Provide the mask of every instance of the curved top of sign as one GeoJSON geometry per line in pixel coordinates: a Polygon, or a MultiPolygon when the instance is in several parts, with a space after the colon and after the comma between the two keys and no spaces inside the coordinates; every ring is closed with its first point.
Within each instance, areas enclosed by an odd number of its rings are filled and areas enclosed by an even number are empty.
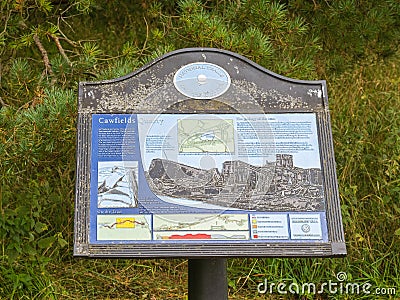
{"type": "MultiPolygon", "coordinates": [[[[229,51],[211,48],[186,48],[167,53],[135,71],[125,76],[114,79],[94,82],[81,82],[79,90],[79,111],[96,112],[126,112],[163,113],[181,101],[200,100],[213,100],[242,112],[255,112],[250,107],[255,104],[262,108],[266,112],[284,112],[289,110],[302,112],[328,110],[328,104],[326,94],[326,84],[324,80],[314,81],[293,79],[275,73],[238,54],[229,51]]],[[[181,107],[175,111],[181,114],[185,108],[181,107]]],[[[213,112],[219,112],[210,105],[206,109],[213,109],[213,112]]]]}
{"type": "Polygon", "coordinates": [[[284,76],[267,69],[247,58],[237,53],[226,50],[214,48],[185,48],[173,51],[172,51],[161,56],[148,63],[136,70],[124,76],[113,79],[97,81],[80,82],[85,85],[98,84],[103,84],[112,83],[125,80],[137,75],[145,70],[162,61],[175,56],[183,54],[196,53],[200,53],[203,62],[207,62],[207,53],[212,54],[220,54],[233,57],[247,63],[253,67],[258,69],[271,76],[283,81],[287,81],[295,83],[304,84],[312,84],[325,82],[325,80],[304,80],[296,79],[284,76]]]}

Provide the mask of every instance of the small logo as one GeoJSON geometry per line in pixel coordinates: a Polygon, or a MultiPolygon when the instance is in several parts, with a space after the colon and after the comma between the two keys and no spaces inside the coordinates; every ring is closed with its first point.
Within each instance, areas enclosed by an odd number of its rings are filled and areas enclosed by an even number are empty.
{"type": "Polygon", "coordinates": [[[311,232],[310,231],[311,229],[309,224],[304,224],[301,226],[301,230],[305,233],[311,232]]]}
{"type": "Polygon", "coordinates": [[[337,280],[341,282],[345,281],[346,279],[347,281],[347,274],[345,272],[341,271],[342,272],[338,272],[336,275],[337,280]]]}
{"type": "Polygon", "coordinates": [[[174,80],[174,84],[177,90],[182,94],[190,98],[197,99],[212,99],[222,95],[229,89],[232,80],[226,70],[219,66],[211,63],[197,62],[183,66],[175,73],[174,80]]]}

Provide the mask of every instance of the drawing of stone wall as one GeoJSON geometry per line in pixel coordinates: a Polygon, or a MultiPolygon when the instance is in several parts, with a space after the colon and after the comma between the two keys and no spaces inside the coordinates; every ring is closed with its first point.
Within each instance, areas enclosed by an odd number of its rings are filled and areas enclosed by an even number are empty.
{"type": "Polygon", "coordinates": [[[293,155],[277,154],[275,162],[269,162],[262,166],[255,166],[239,160],[229,161],[224,161],[221,172],[216,168],[205,170],[189,166],[165,159],[154,159],[146,173],[147,180],[152,191],[157,195],[196,200],[218,205],[239,209],[263,211],[313,211],[324,210],[324,203],[323,182],[321,169],[317,168],[302,169],[293,165],[293,155]]]}

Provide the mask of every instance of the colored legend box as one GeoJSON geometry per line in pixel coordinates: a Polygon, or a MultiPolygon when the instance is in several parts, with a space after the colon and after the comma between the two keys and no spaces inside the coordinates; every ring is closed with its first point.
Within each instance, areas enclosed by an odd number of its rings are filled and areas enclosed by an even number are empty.
{"type": "Polygon", "coordinates": [[[285,239],[289,239],[289,235],[288,222],[287,214],[251,214],[252,226],[252,233],[251,235],[253,239],[267,239],[271,240],[280,239],[278,240],[285,239]]]}

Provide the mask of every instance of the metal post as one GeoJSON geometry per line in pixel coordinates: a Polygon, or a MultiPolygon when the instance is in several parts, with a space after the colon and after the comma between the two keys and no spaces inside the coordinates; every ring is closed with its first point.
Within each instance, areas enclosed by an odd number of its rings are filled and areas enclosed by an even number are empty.
{"type": "Polygon", "coordinates": [[[219,258],[215,259],[188,259],[188,288],[189,300],[228,300],[227,268],[227,260],[224,258],[219,258]]]}

